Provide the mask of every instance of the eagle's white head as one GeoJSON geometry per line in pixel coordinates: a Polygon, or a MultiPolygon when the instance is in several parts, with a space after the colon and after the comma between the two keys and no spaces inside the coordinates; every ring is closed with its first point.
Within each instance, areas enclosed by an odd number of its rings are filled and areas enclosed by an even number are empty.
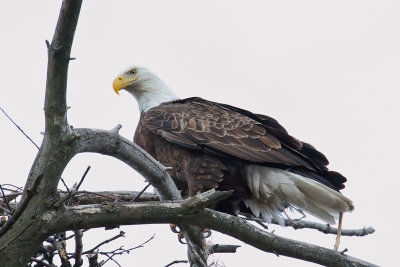
{"type": "Polygon", "coordinates": [[[114,79],[113,84],[114,91],[119,95],[119,90],[125,89],[135,97],[137,101],[139,106],[140,112],[145,112],[151,108],[160,105],[161,103],[170,101],[178,99],[178,98],[175,94],[159,77],[149,70],[143,67],[134,66],[130,68],[119,75],[114,79]]]}

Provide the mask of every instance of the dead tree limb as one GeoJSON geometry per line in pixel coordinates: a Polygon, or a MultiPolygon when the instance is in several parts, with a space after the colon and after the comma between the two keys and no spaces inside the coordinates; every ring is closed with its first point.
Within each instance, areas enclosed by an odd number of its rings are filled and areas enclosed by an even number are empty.
{"type": "MultiPolygon", "coordinates": [[[[295,229],[295,230],[300,229],[313,229],[317,230],[326,234],[337,234],[337,228],[333,227],[328,224],[324,224],[313,222],[302,220],[285,220],[285,226],[289,226],[295,229]]],[[[363,236],[371,234],[375,232],[375,229],[372,227],[364,227],[360,229],[342,229],[341,234],[343,236],[363,236]]]]}
{"type": "Polygon", "coordinates": [[[82,253],[83,247],[83,243],[82,239],[83,233],[81,230],[74,230],[75,236],[75,251],[74,255],[75,261],[74,267],[79,267],[83,265],[82,253]]]}
{"type": "Polygon", "coordinates": [[[133,224],[176,223],[185,223],[213,229],[236,238],[261,250],[279,255],[287,256],[328,266],[367,266],[371,267],[376,265],[364,261],[335,251],[334,250],[281,237],[260,229],[249,223],[244,219],[212,210],[204,208],[204,204],[218,198],[211,193],[209,196],[202,194],[198,195],[193,198],[199,198],[200,202],[188,200],[168,202],[148,203],[115,203],[111,206],[98,204],[72,207],[68,207],[65,213],[61,215],[52,214],[47,216],[54,216],[55,220],[52,220],[53,231],[58,232],[69,230],[73,227],[82,228],[90,228],[108,225],[113,226],[133,224]]]}

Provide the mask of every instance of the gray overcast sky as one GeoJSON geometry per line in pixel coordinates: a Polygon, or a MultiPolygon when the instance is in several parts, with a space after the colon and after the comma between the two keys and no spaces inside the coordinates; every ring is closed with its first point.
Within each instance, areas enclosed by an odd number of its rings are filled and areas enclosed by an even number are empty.
{"type": "MultiPolygon", "coordinates": [[[[124,126],[120,133],[131,140],[139,116],[136,101],[124,91],[119,97],[113,92],[111,84],[114,77],[128,66],[138,64],[150,68],[168,83],[180,97],[197,96],[234,105],[276,118],[295,136],[314,145],[328,156],[332,168],[349,178],[343,193],[354,201],[357,209],[344,217],[344,228],[376,227],[375,235],[362,238],[342,238],[341,248],[348,248],[350,255],[382,265],[393,266],[398,262],[399,215],[398,200],[400,181],[398,171],[399,128],[398,113],[400,58],[400,1],[186,1],[122,1],[86,0],[83,5],[72,53],[77,59],[70,64],[68,87],[69,122],[74,126],[110,129],[120,122],[124,126]]],[[[40,145],[44,126],[43,105],[47,59],[45,39],[51,40],[58,15],[61,1],[48,0],[44,1],[2,1],[0,12],[0,75],[1,79],[0,106],[40,145]]],[[[88,190],[141,190],[145,180],[122,163],[103,156],[88,154],[75,157],[62,176],[71,185],[78,180],[89,164],[92,168],[82,187],[88,190]]],[[[123,266],[162,266],[176,259],[186,259],[186,248],[178,243],[166,225],[123,227],[129,237],[108,246],[113,249],[119,245],[135,246],[156,233],[156,239],[144,247],[120,259],[123,266]]],[[[4,116],[0,114],[1,137],[0,142],[0,182],[23,185],[37,151],[4,116]]],[[[264,253],[232,239],[213,233],[212,242],[239,244],[243,245],[236,254],[213,257],[228,266],[266,266],[293,266],[295,260],[264,253]]],[[[272,226],[276,234],[328,247],[333,247],[334,236],[328,236],[312,231],[295,231],[272,226]]],[[[84,246],[89,248],[98,241],[116,233],[100,231],[90,235],[84,246]]],[[[296,263],[296,266],[314,266],[310,263],[296,263]]]]}

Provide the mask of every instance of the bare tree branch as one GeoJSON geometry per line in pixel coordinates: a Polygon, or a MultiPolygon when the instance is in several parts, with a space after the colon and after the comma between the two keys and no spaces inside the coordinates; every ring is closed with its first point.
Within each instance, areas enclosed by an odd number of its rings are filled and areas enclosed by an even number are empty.
{"type": "Polygon", "coordinates": [[[254,226],[243,219],[226,214],[206,209],[202,215],[197,219],[203,223],[208,227],[236,238],[261,250],[279,255],[287,256],[328,266],[377,266],[373,264],[350,256],[344,255],[333,250],[310,244],[277,236],[271,233],[262,230],[254,226]]]}
{"type": "Polygon", "coordinates": [[[82,229],[107,226],[112,227],[123,225],[137,224],[152,223],[167,223],[170,218],[172,222],[181,222],[178,218],[181,211],[182,214],[193,215],[204,209],[205,206],[216,202],[222,198],[221,196],[229,197],[232,192],[226,192],[211,190],[187,200],[176,201],[144,203],[132,202],[109,203],[78,206],[66,207],[62,214],[54,214],[51,210],[47,216],[52,218],[49,223],[49,228],[55,233],[62,232],[67,230],[82,229]]]}
{"type": "Polygon", "coordinates": [[[209,252],[210,254],[219,253],[236,253],[237,248],[241,247],[238,245],[226,245],[216,244],[209,247],[209,252]]]}
{"type": "MultiPolygon", "coordinates": [[[[289,226],[294,228],[295,230],[300,229],[308,228],[309,229],[313,229],[317,230],[326,234],[337,234],[337,228],[333,227],[328,224],[321,224],[319,223],[302,220],[285,220],[285,226],[289,226]]],[[[375,232],[375,229],[372,227],[365,227],[361,229],[342,229],[341,234],[343,236],[363,236],[371,234],[375,232]]]]}
{"type": "Polygon", "coordinates": [[[109,258],[100,265],[105,265],[105,264],[108,260],[112,260],[113,261],[117,264],[120,265],[112,258],[118,255],[126,254],[133,250],[144,247],[144,245],[154,239],[155,235],[153,234],[149,239],[138,245],[134,247],[127,249],[126,249],[122,247],[116,249],[112,251],[106,252],[102,251],[104,252],[99,251],[98,254],[104,255],[108,257],[109,258]]]}
{"type": "Polygon", "coordinates": [[[137,171],[151,183],[157,190],[160,195],[162,200],[178,200],[182,198],[173,181],[167,172],[166,168],[140,147],[129,140],[121,136],[115,131],[111,131],[92,129],[78,128],[73,130],[75,135],[79,135],[80,137],[74,144],[76,147],[76,153],[91,152],[112,156],[124,162],[137,171]]]}
{"type": "Polygon", "coordinates": [[[130,202],[134,200],[137,202],[141,202],[158,201],[160,200],[158,196],[154,194],[143,192],[138,199],[139,192],[135,191],[102,191],[98,192],[84,191],[78,191],[72,199],[72,203],[78,203],[83,205],[88,204],[97,204],[101,203],[105,201],[123,201],[130,202]]]}
{"type": "Polygon", "coordinates": [[[39,147],[25,132],[20,128],[18,124],[16,124],[12,118],[0,107],[0,109],[4,114],[14,125],[34,146],[38,149],[39,149],[39,147]]]}
{"type": "Polygon", "coordinates": [[[69,191],[66,195],[62,197],[55,203],[54,202],[54,207],[58,207],[66,202],[75,195],[75,194],[80,187],[87,174],[91,167],[89,165],[86,170],[80,180],[78,184],[69,190],[69,191]]]}
{"type": "Polygon", "coordinates": [[[2,186],[1,185],[0,183],[0,187],[1,193],[5,203],[6,203],[7,207],[10,213],[12,210],[10,206],[9,202],[5,194],[2,186]]]}
{"type": "MultiPolygon", "coordinates": [[[[277,236],[268,232],[262,230],[249,223],[244,219],[207,209],[203,209],[202,203],[209,203],[211,195],[205,200],[199,202],[190,200],[155,203],[115,203],[111,206],[103,205],[92,205],[72,207],[68,207],[66,213],[57,220],[53,222],[54,231],[59,232],[75,227],[80,228],[88,228],[106,226],[115,226],[123,224],[136,224],[167,223],[171,222],[178,223],[184,222],[202,227],[207,227],[229,235],[264,251],[272,253],[291,257],[329,266],[377,266],[375,265],[340,253],[333,250],[277,236]]],[[[201,194],[194,198],[204,198],[205,196],[201,194]]]]}
{"type": "Polygon", "coordinates": [[[182,263],[186,263],[189,261],[185,260],[176,260],[172,262],[164,266],[164,267],[168,267],[174,265],[175,264],[182,263]]]}
{"type": "MultiPolygon", "coordinates": [[[[100,204],[107,201],[115,202],[116,201],[128,202],[135,201],[139,202],[160,201],[159,197],[153,193],[143,193],[139,196],[140,192],[136,191],[105,191],[93,192],[84,190],[82,191],[77,191],[71,200],[74,205],[78,204],[82,205],[95,204],[100,204]]],[[[301,229],[314,229],[326,234],[336,234],[338,229],[328,224],[323,224],[315,222],[307,221],[303,219],[286,219],[284,222],[286,227],[291,227],[296,230],[301,229]]],[[[358,229],[342,229],[342,236],[365,236],[374,233],[376,230],[372,227],[365,227],[358,229]]],[[[264,219],[253,217],[254,216],[245,219],[248,220],[264,223],[264,219]]],[[[61,199],[67,191],[61,191],[61,199]]],[[[272,221],[273,224],[280,225],[277,221],[272,221]]],[[[13,193],[6,195],[8,199],[13,193]]]]}
{"type": "MultiPolygon", "coordinates": [[[[13,215],[7,222],[0,230],[0,239],[5,232],[6,233],[8,229],[12,227],[12,226],[23,213],[25,209],[28,205],[30,200],[32,199],[36,192],[38,188],[43,177],[43,173],[36,178],[35,182],[32,187],[26,190],[25,189],[26,193],[27,196],[24,202],[22,202],[18,209],[17,209],[13,215]]],[[[0,251],[5,248],[5,246],[1,246],[3,247],[0,247],[0,251]]]]}
{"type": "MultiPolygon", "coordinates": [[[[338,229],[328,224],[324,224],[308,221],[301,219],[285,219],[284,222],[286,227],[291,227],[296,230],[299,229],[313,229],[317,230],[326,234],[337,234],[338,229]]],[[[343,236],[365,236],[374,233],[375,229],[372,227],[364,227],[360,229],[342,229],[341,234],[343,236]]],[[[265,222],[262,218],[258,218],[251,215],[249,217],[245,215],[245,219],[250,221],[254,221],[260,224],[263,228],[268,229],[264,224],[265,222]]],[[[276,225],[280,225],[278,221],[272,220],[272,223],[276,225]]]]}
{"type": "Polygon", "coordinates": [[[82,0],[78,0],[68,1],[63,1],[54,35],[51,43],[48,47],[48,64],[45,103],[45,122],[46,120],[45,136],[54,134],[58,135],[69,132],[69,126],[67,122],[67,110],[66,99],[67,83],[68,69],[70,58],[70,53],[82,3],[82,0]]]}
{"type": "Polygon", "coordinates": [[[83,245],[82,238],[83,234],[81,230],[74,230],[75,236],[75,255],[74,253],[75,262],[74,267],[79,267],[83,265],[82,255],[83,245]]]}
{"type": "Polygon", "coordinates": [[[93,253],[96,249],[100,248],[101,246],[110,242],[121,237],[124,237],[125,236],[125,232],[121,231],[120,232],[120,233],[115,236],[104,241],[100,243],[91,249],[84,252],[81,254],[89,254],[93,253]]]}
{"type": "Polygon", "coordinates": [[[147,190],[147,188],[151,186],[150,182],[149,184],[146,185],[138,194],[132,201],[133,202],[137,201],[142,194],[147,190]]]}

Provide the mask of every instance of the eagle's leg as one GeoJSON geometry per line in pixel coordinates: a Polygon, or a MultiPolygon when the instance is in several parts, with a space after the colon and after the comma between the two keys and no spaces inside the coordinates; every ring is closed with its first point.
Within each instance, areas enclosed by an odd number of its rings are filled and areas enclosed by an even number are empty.
{"type": "Polygon", "coordinates": [[[343,212],[339,212],[339,220],[337,233],[336,240],[334,247],[334,250],[337,251],[338,251],[340,241],[342,226],[343,216],[343,212]]]}
{"type": "MultiPolygon", "coordinates": [[[[182,161],[178,162],[182,165],[174,169],[178,171],[181,170],[181,172],[171,176],[175,176],[180,177],[187,182],[188,190],[188,199],[192,198],[197,194],[213,188],[217,188],[219,184],[223,179],[224,174],[223,172],[227,168],[217,159],[212,157],[200,156],[195,153],[189,153],[188,157],[184,157],[182,161]]],[[[173,224],[170,224],[171,231],[178,234],[178,238],[179,242],[183,243],[182,239],[184,238],[181,232],[177,229],[177,225],[173,224]]],[[[211,236],[211,231],[208,229],[203,229],[204,238],[207,238],[211,236]]]]}
{"type": "MultiPolygon", "coordinates": [[[[205,156],[201,154],[189,151],[187,151],[175,146],[167,147],[169,146],[164,146],[164,148],[171,148],[171,151],[158,151],[157,156],[161,163],[167,166],[173,166],[173,168],[168,170],[175,183],[179,189],[187,193],[188,198],[194,197],[197,193],[201,193],[208,190],[217,188],[223,179],[224,174],[223,172],[226,168],[219,159],[213,157],[205,156]]],[[[183,236],[179,228],[176,224],[170,224],[171,231],[178,234],[178,240],[182,243],[183,236]]],[[[203,231],[205,239],[210,236],[210,229],[204,229],[203,231]]]]}
{"type": "MultiPolygon", "coordinates": [[[[171,224],[169,225],[172,232],[178,234],[178,239],[180,243],[185,244],[187,244],[183,241],[184,237],[177,224],[171,224]]],[[[207,228],[206,228],[204,229],[203,230],[204,238],[207,238],[211,236],[211,230],[207,228]]],[[[191,198],[190,196],[187,198],[191,198]]]]}

